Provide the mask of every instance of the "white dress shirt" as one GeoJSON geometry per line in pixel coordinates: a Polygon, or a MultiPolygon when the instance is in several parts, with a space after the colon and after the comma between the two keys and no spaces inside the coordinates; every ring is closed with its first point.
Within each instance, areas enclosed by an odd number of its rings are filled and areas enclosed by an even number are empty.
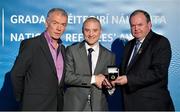
{"type": "MultiPolygon", "coordinates": [[[[95,76],[94,72],[95,70],[99,55],[99,42],[97,42],[93,47],[89,46],[86,42],[85,45],[87,54],[88,56],[88,50],[89,48],[93,48],[94,51],[90,54],[92,54],[92,74],[93,74],[91,78],[91,84],[95,84],[96,83],[95,76]]],[[[108,89],[108,93],[111,95],[114,93],[115,89],[116,88],[111,88],[113,89],[108,89]]]]}
{"type": "Polygon", "coordinates": [[[93,48],[94,51],[90,54],[92,54],[92,75],[93,73],[91,80],[91,84],[94,84],[95,82],[95,74],[94,73],[98,59],[99,53],[99,42],[95,43],[95,45],[93,47],[89,46],[86,42],[85,45],[87,54],[88,56],[88,50],[89,48],[93,48]]]}

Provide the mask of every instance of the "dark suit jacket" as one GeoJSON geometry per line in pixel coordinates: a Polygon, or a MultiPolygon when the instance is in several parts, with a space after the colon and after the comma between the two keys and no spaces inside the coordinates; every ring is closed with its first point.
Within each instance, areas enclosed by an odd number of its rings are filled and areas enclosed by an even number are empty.
{"type": "MultiPolygon", "coordinates": [[[[87,54],[85,46],[85,42],[84,41],[66,48],[66,68],[65,83],[67,86],[67,90],[65,91],[64,104],[64,110],[69,110],[80,111],[84,110],[88,100],[88,95],[91,94],[91,100],[92,110],[100,111],[108,109],[107,104],[106,98],[103,90],[98,88],[94,85],[90,84],[91,79],[90,68],[89,66],[87,54]]],[[[115,63],[115,55],[113,54],[108,50],[102,46],[100,45],[99,55],[98,59],[94,73],[94,75],[100,74],[107,74],[107,66],[116,64],[115,63]]]]}
{"type": "MultiPolygon", "coordinates": [[[[22,110],[53,110],[62,109],[63,103],[63,92],[64,74],[61,81],[58,85],[58,80],[56,70],[53,59],[46,40],[43,32],[41,35],[34,38],[22,41],[19,52],[13,67],[11,71],[11,77],[15,95],[17,100],[22,102],[22,110]]],[[[61,47],[61,51],[64,58],[65,51],[65,48],[62,44],[61,47]]]]}
{"type": "Polygon", "coordinates": [[[168,68],[170,63],[171,57],[171,51],[170,44],[167,38],[166,38],[151,31],[150,32],[147,36],[142,44],[136,57],[134,63],[131,63],[128,67],[127,64],[128,62],[133,48],[135,43],[135,38],[126,44],[124,52],[121,69],[121,74],[123,74],[127,75],[128,83],[123,88],[125,110],[172,110],[174,109],[173,105],[168,89],[167,85],[168,83],[168,68]]]}

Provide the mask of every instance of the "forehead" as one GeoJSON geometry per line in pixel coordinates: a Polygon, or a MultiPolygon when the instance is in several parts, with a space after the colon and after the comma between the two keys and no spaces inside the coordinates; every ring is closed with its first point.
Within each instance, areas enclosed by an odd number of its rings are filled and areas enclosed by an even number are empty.
{"type": "Polygon", "coordinates": [[[100,28],[100,23],[98,21],[94,20],[89,20],[84,23],[84,27],[91,27],[96,26],[94,27],[100,28]]]}
{"type": "Polygon", "coordinates": [[[147,23],[147,19],[144,14],[140,13],[137,14],[131,17],[130,24],[134,24],[147,23]]]}
{"type": "Polygon", "coordinates": [[[47,21],[51,22],[55,22],[67,24],[67,18],[68,20],[67,16],[64,15],[58,12],[53,12],[52,15],[51,13],[47,19],[47,21]]]}
{"type": "Polygon", "coordinates": [[[139,19],[146,20],[146,18],[144,14],[142,13],[138,13],[134,15],[131,17],[131,20],[139,19]]]}

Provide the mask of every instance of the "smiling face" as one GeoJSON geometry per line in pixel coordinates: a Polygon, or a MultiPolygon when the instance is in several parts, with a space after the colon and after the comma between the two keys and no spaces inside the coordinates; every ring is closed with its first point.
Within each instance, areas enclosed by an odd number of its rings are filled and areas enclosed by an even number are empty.
{"type": "Polygon", "coordinates": [[[53,12],[52,12],[46,20],[46,29],[52,39],[58,41],[56,40],[60,40],[59,39],[64,32],[67,24],[67,17],[63,15],[62,14],[60,11],[55,11],[53,12]]]}
{"type": "Polygon", "coordinates": [[[150,21],[148,22],[147,23],[147,19],[143,13],[137,13],[137,14],[132,16],[130,20],[130,22],[131,32],[134,37],[140,40],[146,37],[149,32],[150,32],[152,25],[150,21]]]}
{"type": "Polygon", "coordinates": [[[99,39],[101,34],[101,26],[99,22],[95,19],[89,19],[85,21],[83,25],[83,29],[81,30],[83,30],[84,38],[88,45],[92,46],[97,42],[98,42],[99,39]]]}

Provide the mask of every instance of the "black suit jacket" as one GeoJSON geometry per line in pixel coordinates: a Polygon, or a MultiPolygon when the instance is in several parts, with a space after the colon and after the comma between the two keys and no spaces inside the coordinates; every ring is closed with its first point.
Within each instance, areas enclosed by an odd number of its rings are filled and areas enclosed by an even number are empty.
{"type": "MultiPolygon", "coordinates": [[[[13,67],[11,71],[11,77],[14,90],[17,101],[21,101],[22,103],[22,110],[53,110],[62,109],[63,105],[63,99],[64,75],[63,75],[60,83],[58,83],[58,80],[55,66],[51,53],[49,49],[48,44],[44,36],[43,32],[41,35],[21,42],[19,53],[17,57],[13,67]]],[[[61,47],[61,51],[64,58],[65,51],[65,48],[62,44],[61,47]]]]}
{"type": "Polygon", "coordinates": [[[129,84],[124,85],[123,88],[124,102],[125,110],[174,110],[173,104],[169,93],[167,85],[168,83],[168,68],[170,63],[171,57],[171,51],[170,44],[167,38],[166,38],[151,31],[150,32],[145,39],[142,44],[139,50],[134,62],[129,65],[130,66],[127,65],[132,51],[136,40],[134,39],[127,43],[125,47],[122,63],[121,70],[121,74],[123,74],[127,75],[128,83],[129,84]]]}

